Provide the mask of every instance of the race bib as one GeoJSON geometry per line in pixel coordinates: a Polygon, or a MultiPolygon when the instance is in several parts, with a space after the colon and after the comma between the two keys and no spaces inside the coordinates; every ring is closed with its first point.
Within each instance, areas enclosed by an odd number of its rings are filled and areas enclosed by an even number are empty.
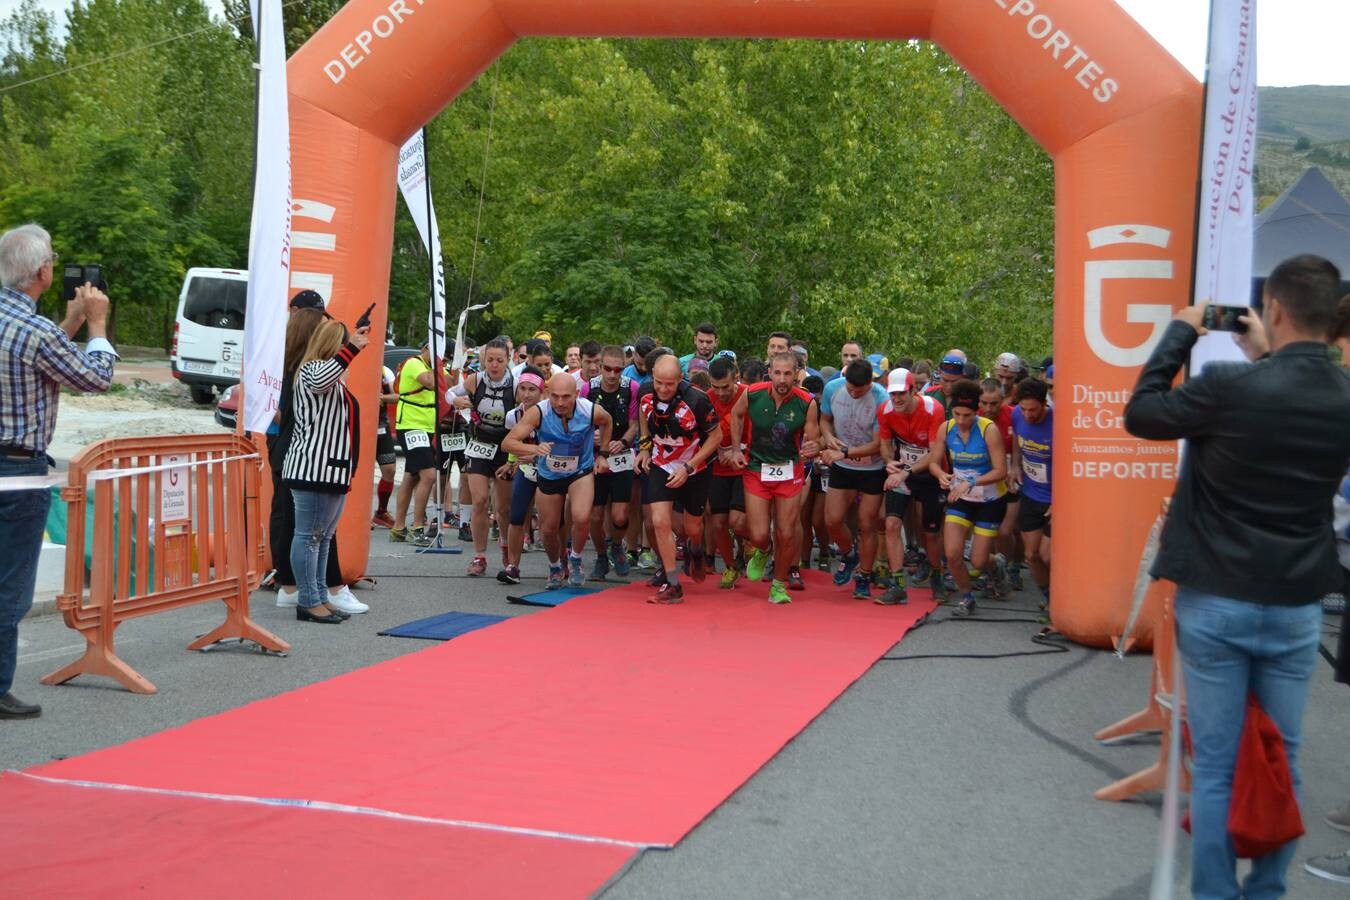
{"type": "Polygon", "coordinates": [[[927,452],[927,450],[908,444],[902,443],[897,445],[897,460],[907,467],[911,467],[919,461],[927,452]]]}
{"type": "Polygon", "coordinates": [[[462,432],[441,435],[441,448],[443,452],[452,453],[465,450],[467,443],[467,436],[462,432]]]}
{"type": "Polygon", "coordinates": [[[383,426],[379,426],[377,430],[377,435],[383,436],[387,434],[387,428],[383,426]]]}
{"type": "Polygon", "coordinates": [[[430,447],[430,437],[426,432],[420,431],[403,431],[405,449],[410,451],[412,450],[430,447]]]}
{"type": "Polygon", "coordinates": [[[545,465],[548,472],[554,475],[568,475],[574,473],[579,469],[579,456],[556,456],[550,455],[545,458],[545,465]]]}
{"type": "Polygon", "coordinates": [[[474,439],[466,442],[465,453],[466,457],[475,459],[490,460],[494,459],[497,455],[498,449],[495,445],[474,439]]]}
{"type": "Polygon", "coordinates": [[[535,465],[526,463],[522,463],[519,467],[520,473],[529,481],[533,482],[537,481],[537,470],[535,465]]]}
{"type": "Polygon", "coordinates": [[[1048,472],[1046,463],[1034,462],[1024,456],[1022,459],[1022,468],[1025,475],[1029,480],[1042,484],[1048,483],[1048,472]]]}
{"type": "Polygon", "coordinates": [[[634,462],[632,450],[627,450],[620,453],[611,454],[608,459],[609,470],[614,473],[619,473],[632,471],[634,462]]]}
{"type": "MultiPolygon", "coordinates": [[[[986,502],[991,499],[990,492],[992,485],[972,485],[962,499],[978,503],[986,502]]],[[[955,473],[957,478],[972,482],[978,478],[980,473],[970,469],[957,469],[955,473]]]]}
{"type": "Polygon", "coordinates": [[[789,481],[794,478],[794,465],[790,463],[763,463],[761,467],[760,478],[762,482],[771,483],[789,481]]]}
{"type": "Polygon", "coordinates": [[[830,480],[830,474],[827,468],[821,471],[820,480],[822,491],[828,491],[830,480]]]}

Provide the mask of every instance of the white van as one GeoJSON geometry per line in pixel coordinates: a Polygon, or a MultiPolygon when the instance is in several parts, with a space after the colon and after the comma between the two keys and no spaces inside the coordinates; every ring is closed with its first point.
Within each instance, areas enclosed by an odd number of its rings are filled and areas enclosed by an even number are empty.
{"type": "Polygon", "coordinates": [[[194,402],[205,404],[212,401],[215,388],[224,388],[240,382],[248,271],[214,268],[193,268],[188,270],[179,297],[171,355],[173,376],[189,386],[194,402]]]}

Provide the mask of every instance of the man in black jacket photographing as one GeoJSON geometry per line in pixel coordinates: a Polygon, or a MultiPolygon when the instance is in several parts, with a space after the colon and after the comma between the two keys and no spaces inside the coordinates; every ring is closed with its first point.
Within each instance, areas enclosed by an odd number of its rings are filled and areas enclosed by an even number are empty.
{"type": "Polygon", "coordinates": [[[1247,334],[1235,336],[1252,363],[1216,362],[1174,389],[1173,381],[1203,329],[1204,303],[1178,311],[1145,365],[1124,415],[1128,432],[1150,440],[1187,440],[1181,471],[1152,575],[1176,582],[1176,624],[1194,752],[1191,810],[1193,835],[1192,891],[1196,897],[1281,896],[1294,841],[1256,860],[1241,889],[1236,882],[1234,848],[1226,830],[1234,768],[1247,694],[1252,691],[1283,735],[1296,789],[1299,784],[1297,757],[1309,680],[1316,664],[1323,595],[1339,588],[1331,502],[1350,461],[1350,377],[1330,361],[1326,342],[1337,311],[1341,273],[1328,260],[1301,255],[1281,263],[1265,282],[1263,316],[1246,315],[1247,334]]]}

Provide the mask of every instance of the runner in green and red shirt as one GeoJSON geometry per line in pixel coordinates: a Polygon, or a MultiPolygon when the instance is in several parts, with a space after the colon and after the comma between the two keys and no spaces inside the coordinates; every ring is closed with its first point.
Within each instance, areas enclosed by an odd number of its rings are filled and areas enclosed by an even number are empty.
{"type": "Polygon", "coordinates": [[[769,594],[770,603],[790,603],[785,580],[796,560],[799,537],[799,496],[806,482],[802,460],[813,458],[819,451],[819,411],[812,395],[796,386],[797,360],[791,352],[775,353],[770,362],[769,381],[752,385],[732,408],[731,435],[739,434],[744,422],[749,424],[748,456],[736,452],[746,470],[743,477],[748,531],[754,551],[747,565],[747,577],[754,582],[763,579],[770,545],[769,523],[771,509],[774,523],[774,575],[769,594]]]}

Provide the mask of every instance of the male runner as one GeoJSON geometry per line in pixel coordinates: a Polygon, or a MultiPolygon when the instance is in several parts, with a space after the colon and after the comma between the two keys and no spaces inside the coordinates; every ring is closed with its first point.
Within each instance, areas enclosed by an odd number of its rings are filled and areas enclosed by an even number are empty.
{"type": "Polygon", "coordinates": [[[661,582],[649,602],[665,604],[682,603],[683,591],[678,579],[675,540],[672,524],[674,502],[678,500],[683,508],[683,529],[687,544],[690,578],[700,583],[706,575],[703,541],[703,514],[712,473],[707,464],[720,445],[720,431],[715,410],[706,394],[681,379],[679,360],[672,355],[662,355],[652,366],[652,393],[642,396],[640,403],[640,439],[636,470],[645,474],[654,537],[663,570],[652,580],[661,582]]]}
{"type": "Polygon", "coordinates": [[[934,564],[929,570],[916,573],[916,581],[929,580],[935,599],[942,596],[941,553],[938,535],[942,520],[942,502],[938,481],[929,468],[934,457],[933,440],[946,419],[942,405],[931,395],[919,395],[914,375],[905,369],[896,369],[889,375],[887,388],[890,398],[878,410],[880,453],[886,464],[885,532],[887,557],[892,571],[897,573],[897,580],[876,602],[886,605],[906,603],[907,594],[899,575],[905,565],[905,550],[901,525],[913,500],[921,506],[922,526],[928,559],[934,564]]]}
{"type": "Polygon", "coordinates": [[[399,397],[394,372],[387,367],[383,367],[382,372],[376,446],[376,460],[380,473],[377,489],[377,508],[372,518],[372,525],[392,529],[396,524],[387,507],[393,490],[397,464],[394,440],[389,428],[387,404],[397,402],[399,397]]]}
{"type": "MultiPolygon", "coordinates": [[[[980,386],[973,381],[962,380],[951,387],[952,416],[935,434],[932,448],[950,461],[952,472],[929,465],[943,490],[948,491],[948,506],[945,518],[944,537],[948,568],[962,596],[952,615],[964,617],[975,611],[972,577],[963,557],[965,539],[973,527],[971,565],[978,573],[985,570],[1006,509],[1003,496],[1006,491],[1007,468],[1003,440],[995,423],[978,415],[980,386]]],[[[995,583],[1002,585],[1007,577],[1001,568],[995,574],[995,583]]]]}
{"type": "Polygon", "coordinates": [[[751,385],[736,402],[732,411],[731,434],[740,434],[748,424],[748,459],[738,449],[728,454],[737,468],[744,468],[744,494],[749,540],[755,549],[747,565],[747,579],[756,582],[762,580],[769,555],[771,514],[774,526],[773,543],[774,575],[767,598],[773,604],[791,603],[786,582],[799,554],[800,495],[806,483],[803,459],[815,456],[819,448],[820,431],[818,410],[813,396],[796,385],[797,358],[787,350],[770,357],[769,381],[751,385]]]}
{"type": "MultiPolygon", "coordinates": [[[[1014,590],[1022,590],[1023,586],[1020,573],[1021,553],[1016,526],[1021,496],[1010,477],[1008,490],[1004,497],[1007,507],[996,543],[997,557],[1005,567],[1009,575],[1008,584],[1014,590]]],[[[989,378],[981,381],[980,415],[996,423],[1003,440],[1006,455],[1011,457],[1014,444],[1012,403],[1006,401],[1002,383],[996,378],[989,378]]],[[[1000,595],[997,585],[990,585],[990,592],[994,599],[1007,599],[1006,594],[1000,595]]]]}
{"type": "Polygon", "coordinates": [[[1018,384],[1019,402],[1012,415],[1015,438],[1013,445],[1013,462],[1010,480],[1021,488],[1022,499],[1019,505],[1017,527],[1021,534],[1033,578],[1043,594],[1043,608],[1049,608],[1050,598],[1051,529],[1053,410],[1049,405],[1046,384],[1038,379],[1028,379],[1018,384]]]}
{"type": "Polygon", "coordinates": [[[680,362],[683,371],[687,376],[691,361],[696,358],[708,363],[713,359],[718,347],[718,335],[716,325],[710,322],[703,322],[696,327],[693,338],[694,352],[681,357],[680,362]]]}
{"type": "Polygon", "coordinates": [[[1012,399],[1014,389],[1018,382],[1025,377],[1025,365],[1022,359],[1015,354],[1006,351],[997,357],[994,372],[994,376],[999,383],[1005,398],[1012,399]]]}
{"type": "Polygon", "coordinates": [[[719,420],[722,434],[721,445],[713,463],[713,472],[709,495],[710,521],[716,550],[726,565],[718,588],[733,589],[742,574],[738,565],[732,535],[742,539],[748,538],[742,472],[735,464],[735,453],[741,450],[746,438],[744,431],[734,438],[731,426],[733,409],[748,388],[739,382],[734,358],[719,355],[708,365],[711,384],[709,396],[719,420]]]}
{"type": "Polygon", "coordinates": [[[791,337],[787,332],[781,331],[775,331],[770,334],[767,343],[765,360],[771,362],[776,353],[790,352],[791,337]]]}
{"type": "Polygon", "coordinates": [[[575,374],[580,371],[581,365],[581,345],[573,343],[568,345],[564,353],[565,371],[569,374],[575,374]]]}
{"type": "Polygon", "coordinates": [[[392,542],[410,542],[418,546],[429,546],[432,540],[426,530],[426,506],[437,476],[435,453],[432,447],[432,436],[436,429],[437,403],[437,385],[432,369],[429,345],[424,344],[419,355],[407,359],[400,368],[397,379],[398,398],[395,423],[404,451],[404,476],[397,493],[393,528],[389,529],[392,542]],[[412,529],[405,528],[410,504],[413,508],[412,529]]]}
{"type": "Polygon", "coordinates": [[[638,387],[635,381],[621,374],[624,368],[622,348],[610,344],[600,351],[599,374],[583,385],[579,394],[607,411],[612,421],[612,439],[601,448],[610,455],[608,471],[595,477],[594,503],[590,515],[590,533],[598,555],[590,576],[591,580],[604,580],[612,562],[616,575],[625,576],[629,573],[629,561],[623,541],[628,527],[633,482],[631,449],[638,430],[638,387]]]}
{"type": "Polygon", "coordinates": [[[858,359],[846,367],[843,380],[826,387],[820,407],[822,444],[821,462],[829,467],[829,485],[826,495],[825,518],[831,539],[839,547],[841,556],[834,575],[834,584],[842,586],[854,577],[854,598],[870,599],[872,572],[876,555],[878,520],[886,476],[883,461],[879,454],[879,427],[876,410],[887,400],[886,390],[873,381],[873,362],[858,359]],[[846,519],[856,500],[858,540],[856,547],[846,519]]]}
{"type": "Polygon", "coordinates": [[[862,345],[858,341],[852,340],[848,340],[843,343],[840,352],[840,371],[842,372],[853,360],[864,358],[862,345]]]}
{"type": "Polygon", "coordinates": [[[519,460],[537,460],[538,490],[536,501],[540,516],[540,526],[549,562],[548,588],[553,589],[563,585],[563,545],[560,529],[565,499],[569,501],[572,514],[571,532],[573,544],[568,561],[570,585],[580,587],[585,581],[582,559],[594,496],[594,476],[607,471],[607,451],[596,452],[598,430],[600,446],[609,447],[613,422],[608,413],[587,399],[578,397],[575,379],[566,372],[555,374],[548,383],[548,400],[527,409],[503,441],[503,448],[519,460]],[[533,435],[538,443],[527,441],[533,435]]]}
{"type": "Polygon", "coordinates": [[[597,340],[587,340],[580,345],[580,362],[578,370],[574,374],[579,387],[600,375],[602,346],[597,340]]]}

